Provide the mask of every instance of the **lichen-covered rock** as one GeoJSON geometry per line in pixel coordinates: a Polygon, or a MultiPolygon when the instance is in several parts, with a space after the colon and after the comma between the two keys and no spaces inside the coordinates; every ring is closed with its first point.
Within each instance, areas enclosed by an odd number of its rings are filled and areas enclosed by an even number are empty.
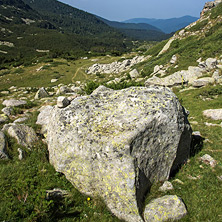
{"type": "Polygon", "coordinates": [[[8,132],[8,134],[12,137],[13,137],[17,140],[18,144],[19,144],[26,147],[31,147],[32,143],[36,141],[37,141],[37,136],[35,132],[32,128],[22,124],[17,124],[13,123],[15,124],[8,124],[4,125],[3,130],[8,132]]]}
{"type": "Polygon", "coordinates": [[[13,108],[9,106],[10,107],[6,107],[2,109],[2,111],[4,114],[8,116],[12,115],[13,111],[13,108]]]}
{"type": "Polygon", "coordinates": [[[103,198],[107,205],[114,214],[125,221],[135,222],[142,221],[140,216],[143,206],[144,197],[150,189],[152,183],[159,181],[164,181],[168,179],[171,171],[174,170],[187,159],[190,149],[191,131],[182,107],[176,97],[170,89],[162,87],[154,87],[150,88],[140,87],[134,87],[122,90],[116,91],[101,86],[90,95],[77,98],[71,102],[67,108],[61,109],[56,106],[52,109],[49,117],[50,119],[45,126],[47,129],[47,139],[50,162],[55,166],[56,170],[65,174],[68,180],[83,193],[94,196],[98,195],[103,198]]]}
{"type": "Polygon", "coordinates": [[[161,222],[178,220],[185,216],[187,213],[187,211],[185,206],[181,199],[175,195],[166,195],[166,196],[159,198],[156,199],[152,201],[147,205],[145,209],[144,216],[145,222],[161,222]]]}
{"type": "Polygon", "coordinates": [[[0,159],[8,159],[8,155],[6,153],[6,139],[4,134],[1,130],[0,132],[0,159]]]}

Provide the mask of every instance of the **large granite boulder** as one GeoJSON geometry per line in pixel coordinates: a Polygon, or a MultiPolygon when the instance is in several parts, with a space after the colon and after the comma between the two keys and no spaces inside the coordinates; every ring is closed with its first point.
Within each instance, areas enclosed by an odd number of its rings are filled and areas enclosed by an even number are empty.
{"type": "Polygon", "coordinates": [[[50,161],[57,171],[64,173],[69,181],[79,190],[83,193],[94,196],[99,195],[105,202],[111,211],[118,217],[127,221],[143,221],[141,216],[145,197],[152,184],[157,181],[164,181],[168,179],[171,172],[176,169],[179,165],[185,162],[189,155],[191,138],[191,129],[183,109],[176,97],[170,89],[162,87],[134,87],[117,91],[101,86],[90,95],[77,98],[72,101],[70,105],[63,109],[54,106],[50,113],[48,123],[41,122],[47,130],[47,139],[50,161]]]}

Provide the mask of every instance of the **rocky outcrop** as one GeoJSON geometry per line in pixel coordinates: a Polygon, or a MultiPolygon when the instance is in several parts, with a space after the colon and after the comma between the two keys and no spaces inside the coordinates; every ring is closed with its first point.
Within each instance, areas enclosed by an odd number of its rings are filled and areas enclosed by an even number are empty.
{"type": "Polygon", "coordinates": [[[222,0],[216,0],[214,1],[206,2],[202,11],[200,15],[201,17],[207,12],[213,8],[215,7],[222,2],[222,0]]]}
{"type": "Polygon", "coordinates": [[[112,63],[108,64],[95,64],[88,68],[89,69],[85,72],[88,74],[105,73],[105,74],[118,73],[123,72],[129,70],[132,66],[144,61],[145,59],[145,57],[143,56],[137,56],[132,59],[127,59],[121,62],[118,62],[116,61],[112,63]]]}
{"type": "Polygon", "coordinates": [[[153,77],[148,79],[145,83],[145,86],[156,85],[171,87],[179,85],[187,84],[191,84],[197,79],[202,76],[202,72],[201,68],[197,67],[190,66],[188,69],[189,70],[185,70],[179,71],[173,74],[163,78],[161,78],[154,76],[153,77]]]}
{"type": "Polygon", "coordinates": [[[111,90],[103,86],[101,86],[90,95],[77,98],[71,102],[69,106],[63,109],[54,106],[50,113],[48,123],[41,122],[47,131],[47,139],[50,162],[56,170],[65,174],[67,179],[78,189],[83,193],[94,196],[100,196],[115,215],[126,221],[142,221],[140,214],[142,211],[144,198],[153,183],[157,181],[164,181],[168,179],[171,171],[175,169],[186,160],[190,153],[191,130],[186,118],[184,111],[175,95],[168,88],[160,87],[144,88],[146,87],[134,87],[118,91],[111,90]]]}
{"type": "Polygon", "coordinates": [[[145,221],[146,222],[163,222],[179,220],[187,214],[187,211],[185,206],[183,202],[180,198],[175,195],[168,195],[163,197],[154,200],[146,206],[144,215],[145,221]]]}

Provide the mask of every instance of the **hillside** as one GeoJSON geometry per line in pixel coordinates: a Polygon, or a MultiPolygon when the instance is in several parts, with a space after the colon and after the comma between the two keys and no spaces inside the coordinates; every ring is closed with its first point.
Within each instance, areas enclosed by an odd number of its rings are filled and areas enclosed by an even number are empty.
{"type": "Polygon", "coordinates": [[[170,37],[171,36],[164,33],[159,29],[158,28],[148,24],[144,23],[127,23],[112,21],[107,20],[103,18],[97,16],[99,19],[111,27],[118,29],[118,31],[124,34],[125,36],[134,40],[156,41],[160,41],[166,39],[170,37]]]}
{"type": "Polygon", "coordinates": [[[44,56],[53,57],[63,56],[68,58],[69,57],[74,59],[82,55],[87,55],[89,51],[97,53],[103,53],[108,51],[116,53],[120,53],[127,50],[126,42],[123,35],[99,20],[94,16],[56,1],[41,1],[43,2],[38,1],[38,6],[44,9],[43,11],[37,11],[39,8],[34,9],[30,6],[26,4],[21,0],[2,0],[0,6],[1,22],[0,42],[1,40],[0,51],[0,58],[1,64],[13,63],[17,64],[21,64],[25,62],[29,63],[34,59],[44,56]],[[67,11],[74,14],[71,19],[67,15],[62,16],[67,11]],[[57,11],[52,8],[47,9],[48,15],[44,10],[50,5],[57,8],[57,11]],[[49,10],[55,11],[54,14],[49,10]]]}
{"type": "Polygon", "coordinates": [[[128,23],[146,23],[156,27],[163,31],[163,32],[168,33],[176,32],[178,30],[185,27],[191,23],[192,23],[199,19],[198,18],[190,16],[182,16],[184,17],[165,19],[156,19],[142,18],[138,18],[130,19],[123,22],[128,23]]]}

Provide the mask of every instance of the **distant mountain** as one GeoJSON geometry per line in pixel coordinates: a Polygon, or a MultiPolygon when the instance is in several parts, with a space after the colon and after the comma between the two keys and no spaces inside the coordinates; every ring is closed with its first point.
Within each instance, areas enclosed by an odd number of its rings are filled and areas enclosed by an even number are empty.
{"type": "Polygon", "coordinates": [[[79,10],[55,0],[0,0],[0,64],[24,63],[29,60],[43,56],[53,57],[62,56],[73,58],[87,54],[90,50],[93,53],[102,53],[106,52],[115,53],[119,53],[126,52],[128,43],[131,44],[130,41],[126,41],[124,35],[117,30],[109,26],[91,14],[79,10]]]}
{"type": "Polygon", "coordinates": [[[158,28],[154,26],[144,23],[126,23],[122,22],[110,21],[101,17],[97,16],[98,20],[99,19],[111,27],[115,28],[122,33],[127,37],[136,40],[156,41],[160,41],[166,39],[170,37],[170,35],[167,35],[162,31],[158,28]]]}
{"type": "Polygon", "coordinates": [[[184,16],[179,18],[161,19],[157,19],[141,18],[135,18],[124,21],[122,22],[127,23],[146,23],[156,27],[163,31],[163,32],[168,33],[175,32],[180,29],[185,27],[191,23],[199,19],[196,17],[188,16],[184,16]]]}

